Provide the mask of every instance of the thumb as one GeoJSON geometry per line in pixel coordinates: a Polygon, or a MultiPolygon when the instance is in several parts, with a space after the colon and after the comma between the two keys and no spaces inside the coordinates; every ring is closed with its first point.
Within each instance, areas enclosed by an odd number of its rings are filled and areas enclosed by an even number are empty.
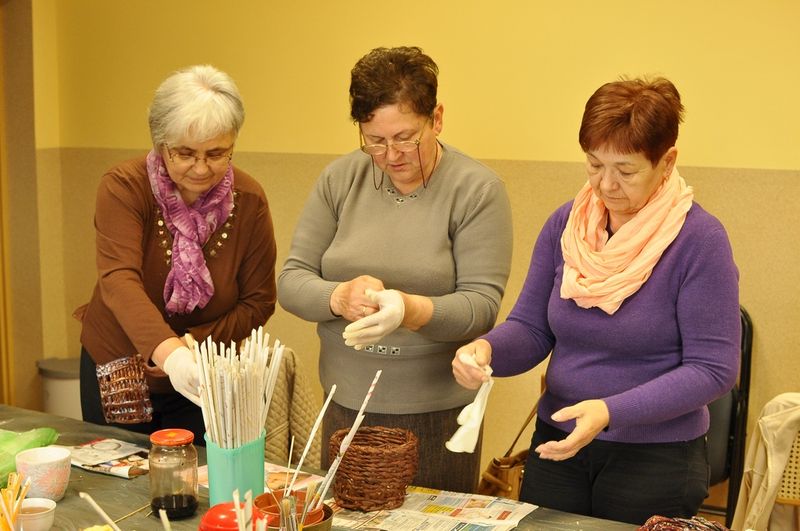
{"type": "Polygon", "coordinates": [[[377,304],[379,299],[378,292],[372,289],[368,288],[365,290],[365,294],[373,303],[377,304]]]}
{"type": "Polygon", "coordinates": [[[574,408],[570,406],[570,407],[563,408],[557,411],[551,415],[551,419],[557,422],[564,422],[576,418],[578,415],[574,408]]]}

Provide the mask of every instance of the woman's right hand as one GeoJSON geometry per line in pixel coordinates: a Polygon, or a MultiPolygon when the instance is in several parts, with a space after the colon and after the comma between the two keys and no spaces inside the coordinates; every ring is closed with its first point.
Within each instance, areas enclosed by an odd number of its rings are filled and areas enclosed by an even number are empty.
{"type": "Polygon", "coordinates": [[[170,353],[165,360],[163,366],[163,370],[168,376],[175,390],[198,406],[201,405],[199,394],[199,368],[194,358],[194,354],[187,347],[183,346],[170,353]]]}
{"type": "Polygon", "coordinates": [[[151,360],[157,368],[168,376],[174,389],[200,407],[199,388],[199,368],[195,360],[193,352],[187,345],[190,339],[193,343],[192,335],[188,334],[182,338],[172,337],[161,342],[152,353],[151,360]]]}
{"type": "Polygon", "coordinates": [[[354,322],[379,310],[378,305],[371,300],[366,294],[367,289],[378,291],[384,290],[384,286],[382,281],[374,277],[367,275],[362,275],[352,280],[340,283],[334,290],[331,295],[330,304],[330,308],[334,315],[340,316],[349,321],[354,322]]]}
{"type": "Polygon", "coordinates": [[[484,339],[478,339],[468,344],[463,346],[456,351],[454,358],[452,362],[453,374],[457,382],[462,386],[468,389],[476,389],[480,387],[483,382],[490,379],[483,367],[491,364],[492,345],[484,339]]]}

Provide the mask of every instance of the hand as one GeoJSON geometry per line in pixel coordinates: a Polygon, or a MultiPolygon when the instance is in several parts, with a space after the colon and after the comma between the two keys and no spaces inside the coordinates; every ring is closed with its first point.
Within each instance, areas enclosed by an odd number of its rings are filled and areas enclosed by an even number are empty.
{"type": "Polygon", "coordinates": [[[340,283],[331,294],[330,305],[331,310],[334,315],[341,316],[349,321],[354,322],[378,311],[380,307],[365,294],[367,289],[378,291],[384,290],[384,286],[381,280],[367,275],[362,275],[352,280],[340,283]]]}
{"type": "Polygon", "coordinates": [[[601,400],[585,400],[573,406],[563,408],[555,413],[550,417],[557,422],[562,422],[572,419],[576,419],[576,427],[565,439],[558,441],[549,441],[538,446],[535,450],[541,459],[548,459],[559,461],[573,457],[578,451],[589,443],[609,424],[610,416],[607,405],[601,400]]]}
{"type": "Polygon", "coordinates": [[[345,329],[343,335],[346,345],[351,346],[360,351],[365,345],[374,344],[399,327],[403,320],[405,307],[401,293],[396,290],[389,290],[375,291],[367,288],[366,294],[372,302],[380,308],[377,312],[362,318],[348,325],[345,329]]]}
{"type": "Polygon", "coordinates": [[[486,370],[491,361],[492,346],[489,342],[483,339],[478,339],[458,349],[452,362],[453,374],[457,382],[462,386],[468,389],[476,389],[481,386],[483,382],[488,381],[489,377],[486,370]]]}
{"type": "Polygon", "coordinates": [[[199,394],[199,368],[194,358],[194,354],[186,347],[179,347],[172,352],[164,361],[163,368],[175,390],[194,403],[199,406],[201,405],[199,394]]]}
{"type": "Polygon", "coordinates": [[[189,332],[187,332],[180,338],[181,342],[185,344],[192,351],[196,342],[193,337],[193,335],[189,332]]]}

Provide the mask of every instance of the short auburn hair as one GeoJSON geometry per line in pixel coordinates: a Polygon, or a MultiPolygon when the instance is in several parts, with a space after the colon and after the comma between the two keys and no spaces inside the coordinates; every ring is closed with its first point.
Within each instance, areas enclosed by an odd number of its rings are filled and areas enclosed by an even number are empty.
{"type": "Polygon", "coordinates": [[[356,63],[351,72],[350,96],[351,116],[355,122],[364,123],[370,121],[375,110],[386,105],[399,104],[406,104],[419,115],[431,116],[437,104],[438,68],[435,62],[418,47],[406,47],[384,48],[374,48],[356,63]]]}
{"type": "Polygon", "coordinates": [[[621,153],[643,153],[654,166],[676,142],[680,123],[683,119],[684,108],[680,100],[680,95],[673,83],[662,77],[648,78],[624,79],[602,85],[587,101],[579,133],[579,143],[585,152],[605,146],[621,153]]]}

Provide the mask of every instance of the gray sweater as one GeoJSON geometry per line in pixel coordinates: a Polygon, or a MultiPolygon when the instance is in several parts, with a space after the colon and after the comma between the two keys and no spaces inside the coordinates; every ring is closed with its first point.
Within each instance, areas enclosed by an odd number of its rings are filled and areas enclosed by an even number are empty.
{"type": "Polygon", "coordinates": [[[509,273],[512,247],[512,228],[510,206],[503,182],[492,170],[451,147],[443,144],[443,155],[428,184],[404,196],[394,189],[388,176],[380,191],[374,190],[370,157],[357,150],[332,162],[321,175],[304,208],[294,234],[291,249],[278,282],[278,300],[285,309],[306,320],[316,322],[321,344],[319,374],[326,393],[336,383],[335,401],[346,408],[358,409],[378,368],[384,371],[366,410],[373,412],[396,414],[436,411],[463,406],[472,400],[475,392],[464,389],[453,380],[450,363],[457,347],[491,329],[494,325],[509,273]],[[332,314],[329,306],[331,294],[338,283],[366,274],[382,280],[386,288],[431,297],[434,311],[429,323],[415,332],[402,327],[386,337],[371,351],[357,351],[345,345],[341,333],[349,322],[332,314]]]}

